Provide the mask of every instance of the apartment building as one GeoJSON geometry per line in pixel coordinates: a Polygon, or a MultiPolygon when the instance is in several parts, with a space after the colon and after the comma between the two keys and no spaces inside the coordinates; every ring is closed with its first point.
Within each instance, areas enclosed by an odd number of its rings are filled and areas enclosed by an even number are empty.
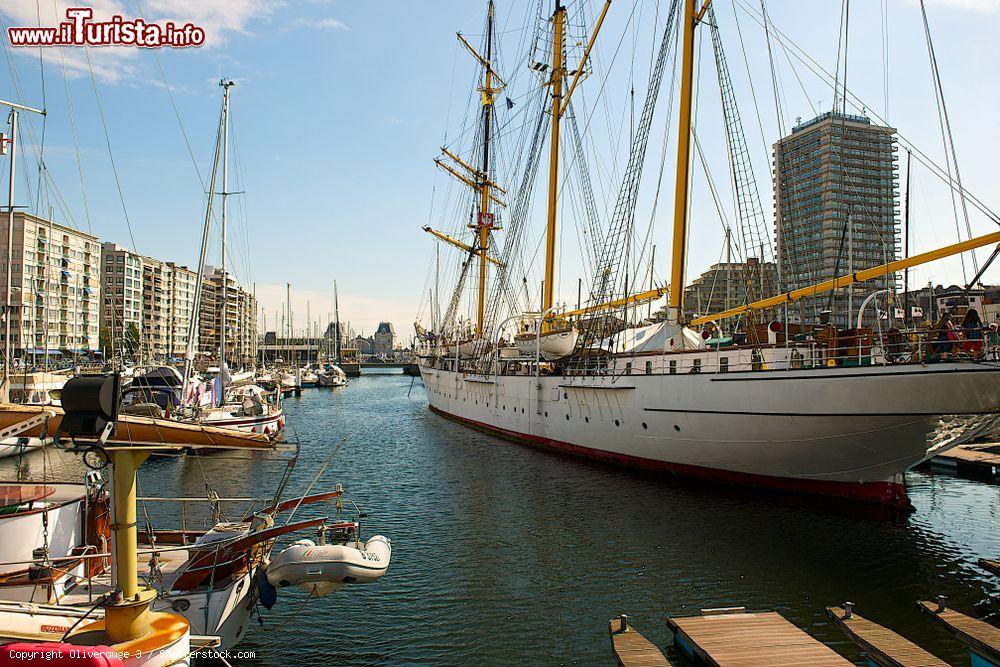
{"type": "MultiPolygon", "coordinates": [[[[7,270],[11,278],[11,307],[10,330],[13,357],[25,359],[27,363],[55,363],[59,360],[93,353],[99,349],[99,293],[101,248],[97,237],[62,224],[23,212],[16,212],[14,216],[11,264],[4,261],[0,265],[0,298],[6,299],[7,270]]],[[[0,232],[0,243],[7,244],[7,231],[5,225],[0,232]]],[[[6,344],[6,329],[1,327],[0,336],[6,344]]]]}

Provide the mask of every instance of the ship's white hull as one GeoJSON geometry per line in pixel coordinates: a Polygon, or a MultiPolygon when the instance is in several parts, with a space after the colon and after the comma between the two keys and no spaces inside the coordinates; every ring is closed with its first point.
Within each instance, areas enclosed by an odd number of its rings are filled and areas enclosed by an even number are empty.
{"type": "Polygon", "coordinates": [[[970,364],[936,364],[776,371],[595,376],[476,375],[420,366],[432,410],[504,437],[616,463],[752,485],[856,498],[907,507],[902,473],[928,456],[972,438],[997,424],[1000,407],[1000,369],[970,364]],[[956,415],[943,430],[941,415],[956,415]]]}

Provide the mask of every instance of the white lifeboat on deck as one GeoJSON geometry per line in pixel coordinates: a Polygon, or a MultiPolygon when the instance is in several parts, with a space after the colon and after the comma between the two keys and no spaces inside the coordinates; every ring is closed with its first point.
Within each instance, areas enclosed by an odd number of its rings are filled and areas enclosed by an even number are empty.
{"type": "Polygon", "coordinates": [[[268,565],[266,573],[268,582],[276,588],[297,586],[317,596],[321,596],[338,589],[345,583],[371,583],[381,578],[387,571],[391,556],[391,542],[386,536],[377,535],[368,539],[363,545],[358,541],[352,541],[342,544],[318,544],[308,539],[299,540],[280,552],[268,565]]]}

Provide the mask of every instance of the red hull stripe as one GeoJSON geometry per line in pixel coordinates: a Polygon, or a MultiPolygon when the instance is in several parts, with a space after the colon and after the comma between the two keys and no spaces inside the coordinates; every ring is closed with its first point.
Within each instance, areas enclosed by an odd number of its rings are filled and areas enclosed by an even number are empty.
{"type": "Polygon", "coordinates": [[[800,494],[831,496],[873,503],[908,510],[913,509],[902,483],[888,482],[856,483],[767,476],[656,460],[601,450],[538,436],[508,430],[458,416],[430,406],[432,411],[444,417],[467,425],[478,430],[504,438],[547,449],[560,451],[583,457],[634,468],[678,474],[689,477],[800,494]]]}

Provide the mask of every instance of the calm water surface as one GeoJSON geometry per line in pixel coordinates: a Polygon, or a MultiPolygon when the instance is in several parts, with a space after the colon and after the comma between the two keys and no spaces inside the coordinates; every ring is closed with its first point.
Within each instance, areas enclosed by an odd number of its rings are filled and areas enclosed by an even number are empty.
{"type": "MultiPolygon", "coordinates": [[[[824,606],[852,600],[860,614],[889,626],[954,663],[965,662],[963,649],[916,609],[915,601],[944,593],[954,608],[993,618],[999,583],[974,566],[978,556],[1000,556],[1000,486],[917,472],[907,478],[917,513],[903,520],[835,513],[820,507],[715,490],[591,463],[500,441],[444,420],[428,411],[422,385],[402,375],[365,375],[342,390],[315,389],[285,403],[289,425],[301,444],[301,455],[286,496],[304,491],[333,450],[341,448],[313,492],[341,485],[366,512],[365,537],[381,532],[393,540],[390,572],[377,584],[344,588],[324,598],[308,600],[299,589],[281,590],[276,608],[262,613],[263,626],[252,629],[243,647],[255,651],[260,665],[339,664],[611,664],[607,620],[627,611],[638,629],[670,653],[666,617],[710,607],[742,605],[752,610],[776,610],[851,659],[858,660],[857,651],[825,618],[824,606]]],[[[207,481],[221,496],[264,495],[276,488],[283,467],[273,462],[217,457],[152,459],[140,472],[144,495],[204,495],[207,481]]],[[[149,506],[152,519],[176,518],[176,506],[149,506]]],[[[33,475],[42,475],[41,457],[30,460],[33,475]]],[[[67,464],[54,452],[50,471],[67,464]]],[[[296,519],[315,515],[316,508],[302,509],[296,519]]]]}

